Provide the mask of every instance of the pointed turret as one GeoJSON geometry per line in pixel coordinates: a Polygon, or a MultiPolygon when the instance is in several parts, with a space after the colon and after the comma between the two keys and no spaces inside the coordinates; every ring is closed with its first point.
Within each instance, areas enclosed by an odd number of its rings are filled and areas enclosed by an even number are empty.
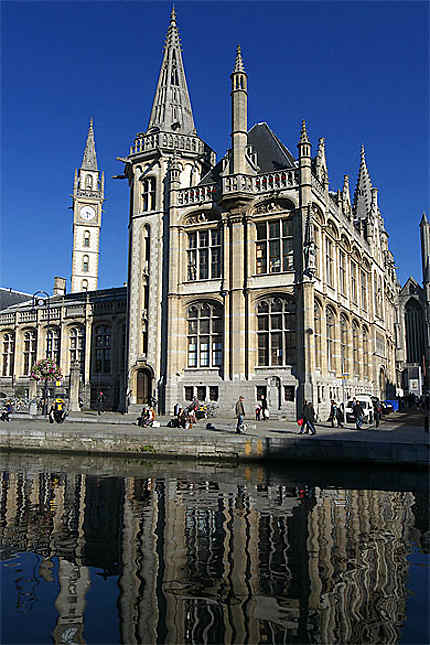
{"type": "Polygon", "coordinates": [[[322,136],[319,140],[317,155],[315,162],[316,174],[318,179],[322,185],[326,188],[328,188],[328,175],[326,159],[325,150],[325,140],[322,136]]]}
{"type": "Polygon", "coordinates": [[[346,214],[350,214],[351,210],[351,203],[350,192],[349,177],[348,175],[344,175],[344,182],[342,192],[342,198],[344,206],[344,211],[346,214]]]}
{"type": "Polygon", "coordinates": [[[299,144],[310,143],[307,132],[306,126],[306,122],[303,118],[302,122],[299,143],[299,144]]]}
{"type": "Polygon", "coordinates": [[[247,125],[247,75],[245,71],[240,45],[237,45],[236,57],[233,71],[230,76],[231,80],[232,120],[231,138],[232,142],[232,151],[230,169],[231,174],[244,173],[255,173],[254,169],[251,167],[246,155],[248,142],[247,125]]]}
{"type": "Polygon", "coordinates": [[[362,219],[366,218],[371,208],[372,200],[372,184],[366,163],[364,146],[362,144],[361,151],[361,159],[357,184],[354,195],[354,214],[357,219],[362,219]]]}
{"type": "Polygon", "coordinates": [[[195,134],[195,128],[187,84],[182,59],[180,38],[176,23],[176,9],[172,8],[169,27],[167,32],[162,63],[148,127],[148,131],[152,128],[177,132],[183,134],[195,134]]]}
{"type": "Polygon", "coordinates": [[[84,152],[83,157],[81,168],[85,170],[98,171],[95,146],[95,142],[93,124],[93,118],[91,118],[84,152]]]}
{"type": "Polygon", "coordinates": [[[425,213],[423,213],[420,224],[421,249],[422,251],[422,265],[423,281],[424,287],[430,283],[430,224],[428,219],[425,213]]]}

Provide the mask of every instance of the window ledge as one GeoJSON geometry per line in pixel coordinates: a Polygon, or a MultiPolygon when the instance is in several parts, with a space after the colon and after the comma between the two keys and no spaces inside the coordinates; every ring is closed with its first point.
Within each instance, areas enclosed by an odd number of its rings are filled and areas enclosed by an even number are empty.
{"type": "Polygon", "coordinates": [[[252,278],[265,277],[278,276],[280,275],[293,274],[295,273],[295,269],[290,269],[286,271],[277,272],[263,273],[255,273],[251,275],[252,278]]]}
{"type": "Polygon", "coordinates": [[[220,277],[214,278],[201,279],[191,280],[187,280],[183,281],[183,284],[191,284],[198,283],[213,282],[221,280],[221,275],[220,277]]]}
{"type": "Polygon", "coordinates": [[[213,372],[217,372],[218,373],[220,371],[221,367],[187,367],[183,369],[184,373],[194,373],[197,371],[213,372]]]}
{"type": "Polygon", "coordinates": [[[255,366],[254,370],[258,371],[269,370],[291,370],[294,366],[295,368],[295,363],[290,364],[274,366],[255,366]]]}

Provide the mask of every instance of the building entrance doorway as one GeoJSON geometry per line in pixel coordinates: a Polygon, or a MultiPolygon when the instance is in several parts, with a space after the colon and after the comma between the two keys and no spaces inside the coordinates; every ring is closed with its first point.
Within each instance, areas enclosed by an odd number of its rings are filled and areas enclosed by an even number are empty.
{"type": "Polygon", "coordinates": [[[149,403],[152,395],[152,375],[149,369],[139,369],[137,373],[137,387],[136,400],[137,404],[144,404],[149,403]]]}

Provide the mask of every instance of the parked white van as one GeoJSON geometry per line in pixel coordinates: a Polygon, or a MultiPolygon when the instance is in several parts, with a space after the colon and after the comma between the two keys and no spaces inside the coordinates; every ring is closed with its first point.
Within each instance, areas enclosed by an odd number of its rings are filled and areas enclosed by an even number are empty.
{"type": "MultiPolygon", "coordinates": [[[[359,401],[363,409],[364,415],[364,422],[370,424],[374,421],[374,409],[372,400],[369,395],[357,395],[355,398],[359,401]]],[[[354,422],[355,418],[353,415],[353,401],[352,399],[347,402],[345,410],[347,422],[354,422]]]]}

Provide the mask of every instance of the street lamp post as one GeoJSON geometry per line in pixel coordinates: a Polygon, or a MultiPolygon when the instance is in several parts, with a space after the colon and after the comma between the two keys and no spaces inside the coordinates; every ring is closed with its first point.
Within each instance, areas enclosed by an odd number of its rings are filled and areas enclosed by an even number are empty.
{"type": "MultiPolygon", "coordinates": [[[[49,358],[50,351],[49,348],[49,338],[50,316],[50,296],[47,292],[43,290],[39,290],[34,293],[32,297],[32,308],[36,310],[36,306],[40,306],[45,305],[47,309],[47,324],[46,347],[46,358],[49,358]]],[[[43,393],[43,401],[42,414],[46,416],[48,412],[48,389],[47,380],[46,376],[44,380],[43,393]]],[[[51,342],[51,354],[53,348],[51,342]]]]}

